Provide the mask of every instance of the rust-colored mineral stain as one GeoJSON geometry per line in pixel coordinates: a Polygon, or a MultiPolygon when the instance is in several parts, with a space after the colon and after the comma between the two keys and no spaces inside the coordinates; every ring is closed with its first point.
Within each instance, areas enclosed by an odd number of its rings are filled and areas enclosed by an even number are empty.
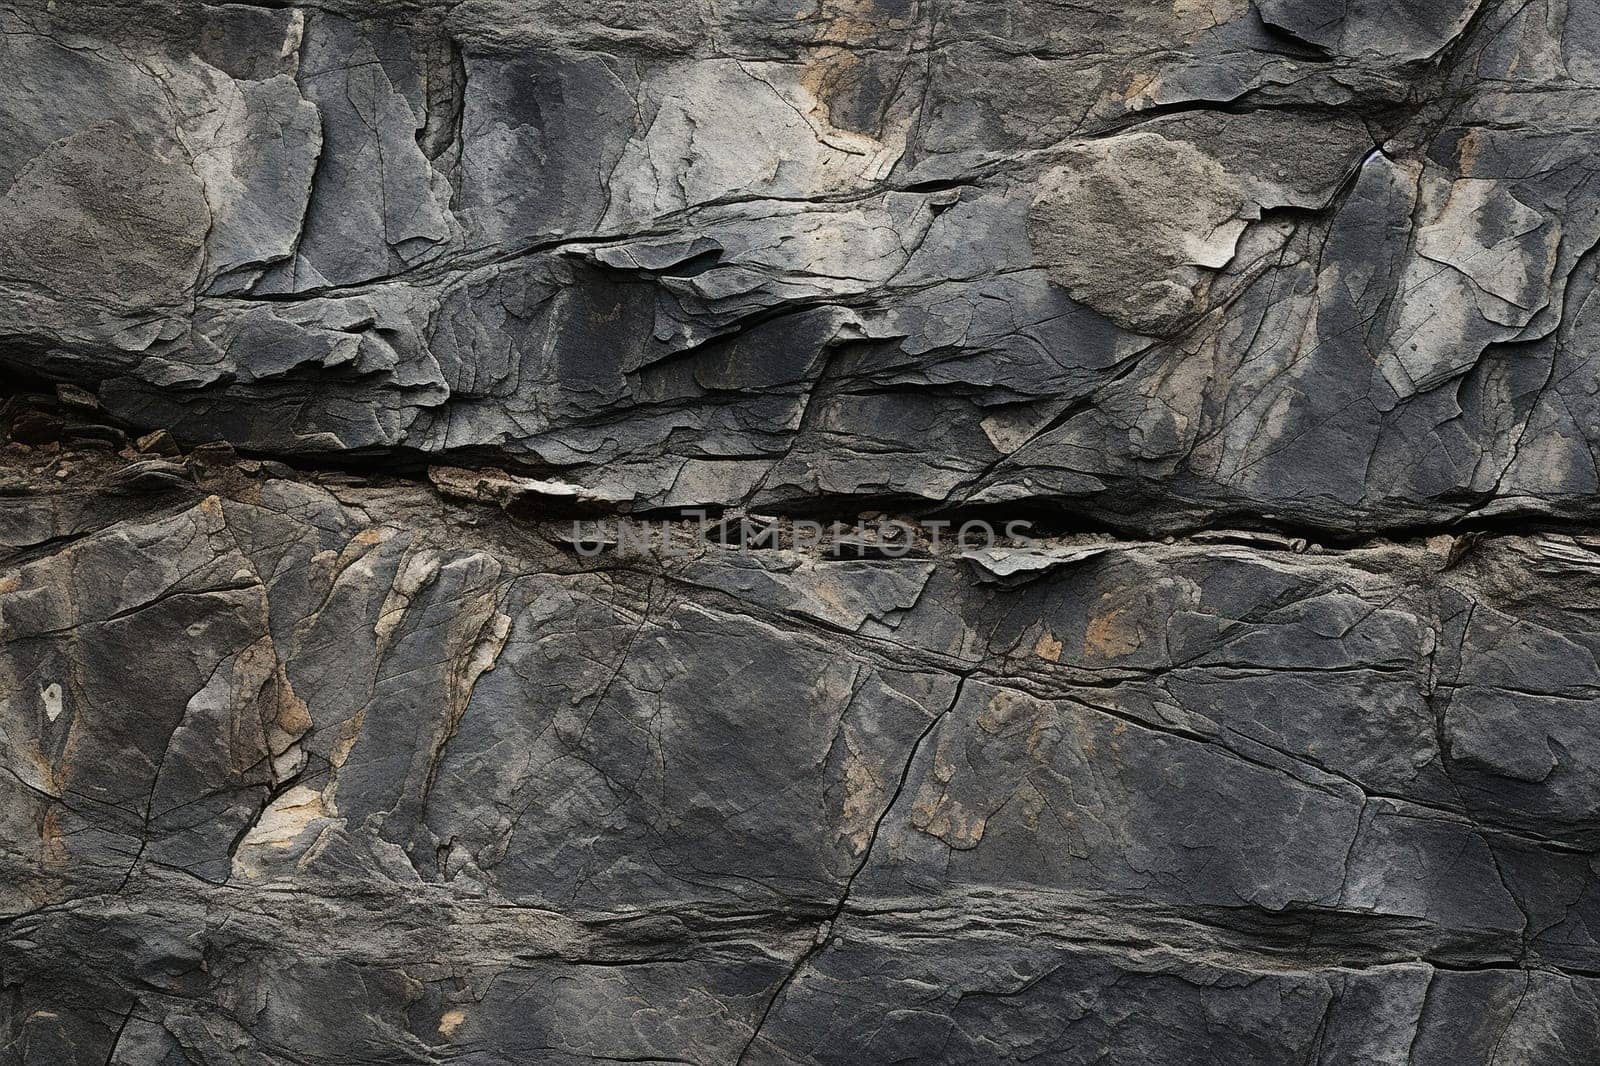
{"type": "Polygon", "coordinates": [[[1478,158],[1482,148],[1482,140],[1480,128],[1474,127],[1467,130],[1458,143],[1458,155],[1459,163],[1458,168],[1463,177],[1471,176],[1475,171],[1478,158]]]}
{"type": "Polygon", "coordinates": [[[1126,86],[1121,94],[1123,100],[1126,104],[1133,105],[1157,82],[1158,76],[1153,73],[1135,72],[1129,76],[1126,86]]]}
{"type": "Polygon", "coordinates": [[[845,766],[845,796],[843,806],[844,834],[855,856],[863,855],[870,843],[878,809],[885,797],[882,784],[856,752],[853,740],[847,731],[846,741],[847,751],[845,766]]]}
{"type": "Polygon", "coordinates": [[[295,737],[301,736],[310,730],[313,724],[308,705],[295,692],[285,670],[280,664],[276,672],[276,685],[278,712],[274,723],[279,730],[288,736],[295,737]]]}
{"type": "MultiPolygon", "coordinates": [[[[828,130],[873,140],[881,135],[883,101],[877,111],[877,121],[852,119],[851,99],[868,89],[873,76],[873,63],[856,50],[882,37],[904,38],[910,28],[905,20],[880,10],[876,0],[840,0],[819,6],[817,17],[827,23],[801,74],[801,86],[816,102],[817,120],[828,130]]],[[[860,150],[871,151],[870,145],[859,145],[860,150]]]]}
{"type": "Polygon", "coordinates": [[[1084,651],[1087,656],[1099,658],[1115,658],[1129,654],[1137,650],[1142,642],[1136,622],[1131,619],[1127,607],[1107,604],[1112,594],[1107,594],[1101,598],[1102,609],[1092,618],[1086,628],[1084,640],[1084,651]]]}
{"type": "Polygon", "coordinates": [[[44,815],[40,824],[41,856],[46,867],[57,868],[67,865],[67,852],[64,841],[64,835],[59,823],[58,808],[52,806],[44,815]]]}
{"type": "Polygon", "coordinates": [[[1063,643],[1058,639],[1047,629],[1039,638],[1034,648],[1035,654],[1049,662],[1059,662],[1063,649],[1063,643]]]}
{"type": "Polygon", "coordinates": [[[942,840],[952,848],[958,850],[970,850],[976,847],[983,837],[986,827],[986,816],[973,812],[944,792],[935,797],[925,789],[913,805],[911,819],[913,827],[926,834],[942,840]]]}

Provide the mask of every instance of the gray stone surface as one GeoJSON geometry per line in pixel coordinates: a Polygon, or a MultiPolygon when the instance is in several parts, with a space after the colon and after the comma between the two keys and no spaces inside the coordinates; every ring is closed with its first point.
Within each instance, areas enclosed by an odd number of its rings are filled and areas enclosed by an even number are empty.
{"type": "Polygon", "coordinates": [[[1045,0],[318,0],[314,4],[0,0],[0,1026],[0,1064],[28,1066],[909,1062],[1369,1066],[1580,1066],[1600,1060],[1600,501],[1597,284],[1600,9],[1593,0],[1327,4],[1287,0],[1091,5],[1045,0]],[[1008,533],[987,545],[929,538],[928,523],[985,519],[1008,533]],[[884,539],[852,525],[922,521],[884,539]]]}
{"type": "Polygon", "coordinates": [[[0,328],[13,367],[92,385],[125,422],[287,455],[486,454],[649,505],[912,507],[1039,503],[1140,532],[1202,528],[1219,512],[1358,533],[1490,514],[1595,518],[1592,401],[1572,360],[1586,345],[1598,218],[1592,175],[1596,15],[1587,3],[1358,5],[1331,16],[1319,4],[1221,2],[1096,11],[1083,5],[889,2],[592,5],[474,1],[314,7],[7,5],[1,104],[14,135],[0,153],[5,259],[0,328]]]}
{"type": "Polygon", "coordinates": [[[174,464],[165,480],[110,456],[79,460],[70,485],[4,499],[3,661],[5,1053],[15,1062],[686,1061],[1581,1062],[1600,1052],[1597,972],[1593,694],[1600,687],[1591,599],[1600,541],[1560,534],[1390,542],[1300,554],[1274,546],[1071,539],[1034,548],[1032,571],[974,568],[973,552],[850,563],[783,548],[579,557],[563,539],[568,524],[452,502],[417,484],[174,464]]]}

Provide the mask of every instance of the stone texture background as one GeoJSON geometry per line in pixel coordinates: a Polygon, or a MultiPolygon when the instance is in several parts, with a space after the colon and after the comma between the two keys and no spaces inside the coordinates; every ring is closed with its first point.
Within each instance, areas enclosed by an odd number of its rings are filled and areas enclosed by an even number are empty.
{"type": "Polygon", "coordinates": [[[912,1062],[1313,1066],[1581,1066],[1600,1061],[1600,311],[1600,4],[1593,0],[1185,0],[1101,5],[1039,0],[341,0],[206,5],[187,0],[0,1],[0,1035],[0,1063],[34,1066],[912,1062]],[[899,558],[869,543],[752,548],[740,524],[879,517],[1031,522],[1035,541],[975,554],[920,539],[899,558]],[[571,519],[658,536],[656,552],[584,551],[571,519]],[[710,538],[680,516],[697,508],[729,521],[710,538]]]}

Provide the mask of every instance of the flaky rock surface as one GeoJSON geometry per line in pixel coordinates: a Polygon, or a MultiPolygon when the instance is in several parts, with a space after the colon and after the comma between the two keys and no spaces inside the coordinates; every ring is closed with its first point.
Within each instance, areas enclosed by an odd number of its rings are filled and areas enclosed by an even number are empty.
{"type": "Polygon", "coordinates": [[[1600,388],[1596,388],[1600,13],[1595,0],[1440,0],[1387,5],[1255,0],[1090,5],[1049,0],[314,0],[304,3],[0,0],[0,1063],[33,1066],[884,1062],[1456,1066],[1600,1062],[1600,388]],[[1015,529],[981,546],[851,532],[883,518],[1015,529]],[[816,518],[844,524],[818,545],[788,535],[816,518]]]}

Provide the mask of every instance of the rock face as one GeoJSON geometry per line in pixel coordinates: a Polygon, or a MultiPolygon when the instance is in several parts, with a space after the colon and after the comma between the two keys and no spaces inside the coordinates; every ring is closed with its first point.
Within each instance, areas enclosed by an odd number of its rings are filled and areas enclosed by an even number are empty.
{"type": "Polygon", "coordinates": [[[319,0],[315,4],[0,0],[0,825],[0,1064],[24,1066],[889,1062],[1381,1066],[1600,1062],[1600,392],[1599,388],[1600,9],[1593,0],[1438,0],[1385,5],[1253,0],[1098,5],[1041,0],[319,0]]]}

